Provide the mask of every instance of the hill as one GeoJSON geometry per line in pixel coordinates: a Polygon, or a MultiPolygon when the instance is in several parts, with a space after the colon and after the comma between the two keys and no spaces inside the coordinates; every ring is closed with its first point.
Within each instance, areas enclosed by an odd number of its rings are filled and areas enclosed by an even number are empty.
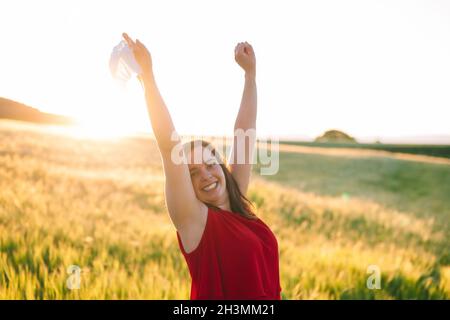
{"type": "Polygon", "coordinates": [[[42,112],[35,108],[25,105],[25,104],[8,99],[0,97],[0,118],[25,121],[30,122],[50,124],[69,125],[74,123],[74,120],[68,117],[47,113],[42,112]]]}

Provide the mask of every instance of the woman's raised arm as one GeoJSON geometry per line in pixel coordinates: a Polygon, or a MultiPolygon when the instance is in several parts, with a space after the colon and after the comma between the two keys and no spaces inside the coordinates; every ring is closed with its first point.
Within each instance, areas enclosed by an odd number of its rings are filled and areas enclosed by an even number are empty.
{"type": "Polygon", "coordinates": [[[234,131],[234,138],[232,152],[229,160],[231,172],[237,182],[242,194],[245,195],[247,191],[252,167],[254,144],[256,137],[257,94],[256,79],[256,60],[254,51],[251,45],[246,42],[238,44],[235,49],[235,60],[245,72],[245,80],[242,98],[239,111],[235,122],[234,131]]]}
{"type": "Polygon", "coordinates": [[[188,167],[186,163],[181,163],[172,159],[172,151],[181,143],[180,139],[176,133],[171,117],[159,91],[154,78],[152,60],[150,53],[144,45],[139,40],[133,41],[125,32],[123,36],[132,50],[138,64],[140,65],[142,72],[139,78],[144,89],[147,107],[153,130],[162,157],[165,177],[165,194],[166,202],[171,219],[178,231],[189,229],[194,224],[200,221],[206,215],[207,207],[201,202],[197,198],[194,191],[188,167]]]}
{"type": "Polygon", "coordinates": [[[161,151],[170,150],[178,142],[171,139],[172,134],[175,130],[171,117],[157,86],[156,83],[153,72],[153,65],[151,55],[145,46],[137,39],[135,43],[125,32],[123,36],[132,50],[138,64],[140,65],[142,72],[138,77],[144,89],[146,102],[151,123],[158,145],[161,151]]]}

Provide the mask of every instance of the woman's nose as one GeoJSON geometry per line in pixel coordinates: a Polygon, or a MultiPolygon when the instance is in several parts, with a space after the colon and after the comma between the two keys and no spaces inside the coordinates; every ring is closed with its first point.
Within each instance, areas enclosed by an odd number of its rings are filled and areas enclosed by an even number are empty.
{"type": "Polygon", "coordinates": [[[207,170],[206,169],[202,169],[201,172],[201,179],[204,180],[208,180],[212,177],[211,173],[207,170]]]}

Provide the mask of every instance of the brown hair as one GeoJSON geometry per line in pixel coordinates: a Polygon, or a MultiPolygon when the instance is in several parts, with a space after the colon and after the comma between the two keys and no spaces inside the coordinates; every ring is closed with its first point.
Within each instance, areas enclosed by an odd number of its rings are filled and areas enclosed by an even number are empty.
{"type": "MultiPolygon", "coordinates": [[[[254,207],[250,200],[246,197],[242,193],[237,183],[230,170],[220,155],[212,145],[211,143],[204,140],[192,140],[192,141],[185,143],[184,146],[189,146],[191,150],[200,144],[204,148],[208,148],[214,156],[218,161],[221,167],[225,177],[226,185],[227,190],[230,203],[230,208],[232,212],[240,215],[248,219],[254,220],[258,219],[254,211],[254,207]]],[[[220,209],[210,204],[204,203],[209,207],[216,209],[220,209]]]]}

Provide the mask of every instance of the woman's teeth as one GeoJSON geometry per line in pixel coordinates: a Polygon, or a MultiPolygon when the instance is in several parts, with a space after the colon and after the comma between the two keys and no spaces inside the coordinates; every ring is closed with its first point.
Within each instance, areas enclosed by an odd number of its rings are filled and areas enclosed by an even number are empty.
{"type": "Polygon", "coordinates": [[[215,182],[207,186],[202,189],[204,191],[209,191],[215,188],[216,188],[217,184],[217,182],[215,182]]]}

